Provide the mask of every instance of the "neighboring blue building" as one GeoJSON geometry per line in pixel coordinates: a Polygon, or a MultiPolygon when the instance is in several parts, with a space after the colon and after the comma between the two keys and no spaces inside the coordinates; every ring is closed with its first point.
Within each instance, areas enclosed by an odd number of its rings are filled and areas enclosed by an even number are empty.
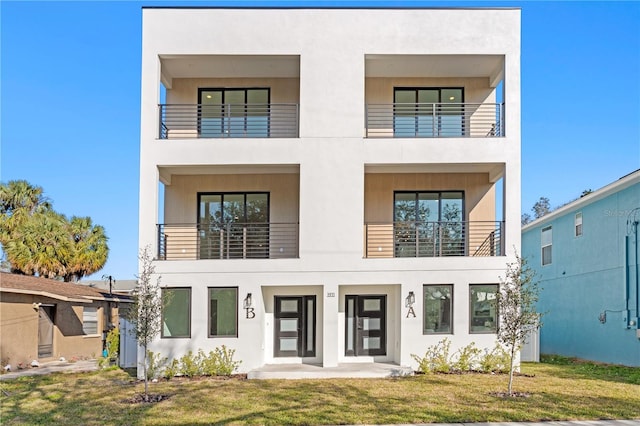
{"type": "Polygon", "coordinates": [[[536,273],[541,287],[538,310],[545,313],[540,334],[540,353],[555,354],[602,362],[640,367],[639,291],[640,174],[639,170],[564,206],[522,228],[522,253],[536,273]]]}

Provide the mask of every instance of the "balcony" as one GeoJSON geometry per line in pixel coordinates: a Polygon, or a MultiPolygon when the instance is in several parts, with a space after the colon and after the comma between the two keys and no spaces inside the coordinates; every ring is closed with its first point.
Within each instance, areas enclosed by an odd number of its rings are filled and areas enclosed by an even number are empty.
{"type": "Polygon", "coordinates": [[[394,103],[390,104],[367,104],[366,109],[366,138],[445,138],[449,137],[478,138],[504,137],[504,104],[486,103],[394,103]]]}
{"type": "Polygon", "coordinates": [[[235,223],[177,224],[158,224],[158,241],[157,260],[192,260],[215,259],[271,259],[298,258],[298,237],[299,227],[298,223],[235,223]]]}
{"type": "Polygon", "coordinates": [[[365,258],[424,257],[469,256],[487,257],[498,256],[504,254],[503,239],[504,222],[483,221],[465,222],[425,222],[411,221],[407,222],[365,223],[365,258]]]}
{"type": "Polygon", "coordinates": [[[299,126],[299,105],[286,103],[271,103],[267,104],[159,104],[159,139],[225,138],[297,138],[299,126]]]}

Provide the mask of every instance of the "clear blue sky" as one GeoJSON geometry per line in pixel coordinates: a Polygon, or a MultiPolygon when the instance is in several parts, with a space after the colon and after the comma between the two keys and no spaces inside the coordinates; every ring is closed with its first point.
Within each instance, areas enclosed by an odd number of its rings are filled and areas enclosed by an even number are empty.
{"type": "MultiPolygon", "coordinates": [[[[0,180],[25,179],[44,188],[56,210],[67,215],[89,216],[107,230],[111,252],[105,268],[91,278],[109,274],[120,280],[135,278],[137,266],[141,6],[298,5],[344,5],[348,3],[290,2],[123,2],[41,2],[0,0],[0,78],[1,137],[0,180]]],[[[597,189],[640,167],[640,2],[420,2],[416,1],[380,2],[352,1],[351,6],[490,6],[522,8],[522,210],[526,213],[540,196],[547,196],[554,207],[578,197],[584,189],[597,189]]]]}

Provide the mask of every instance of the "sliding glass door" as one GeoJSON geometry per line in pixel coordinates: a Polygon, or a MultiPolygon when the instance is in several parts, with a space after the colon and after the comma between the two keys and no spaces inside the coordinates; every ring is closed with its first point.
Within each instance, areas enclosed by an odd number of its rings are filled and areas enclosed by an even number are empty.
{"type": "Polygon", "coordinates": [[[449,137],[464,136],[464,121],[463,88],[394,88],[394,137],[449,137]]]}

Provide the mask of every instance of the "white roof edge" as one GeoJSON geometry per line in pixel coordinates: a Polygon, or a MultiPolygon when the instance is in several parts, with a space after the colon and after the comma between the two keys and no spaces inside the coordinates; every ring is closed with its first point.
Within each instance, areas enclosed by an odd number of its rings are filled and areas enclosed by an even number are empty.
{"type": "Polygon", "coordinates": [[[542,217],[522,226],[521,231],[524,232],[537,226],[542,225],[574,209],[598,200],[618,191],[625,189],[630,186],[635,184],[640,183],[640,168],[607,185],[565,205],[549,213],[542,217]]]}

